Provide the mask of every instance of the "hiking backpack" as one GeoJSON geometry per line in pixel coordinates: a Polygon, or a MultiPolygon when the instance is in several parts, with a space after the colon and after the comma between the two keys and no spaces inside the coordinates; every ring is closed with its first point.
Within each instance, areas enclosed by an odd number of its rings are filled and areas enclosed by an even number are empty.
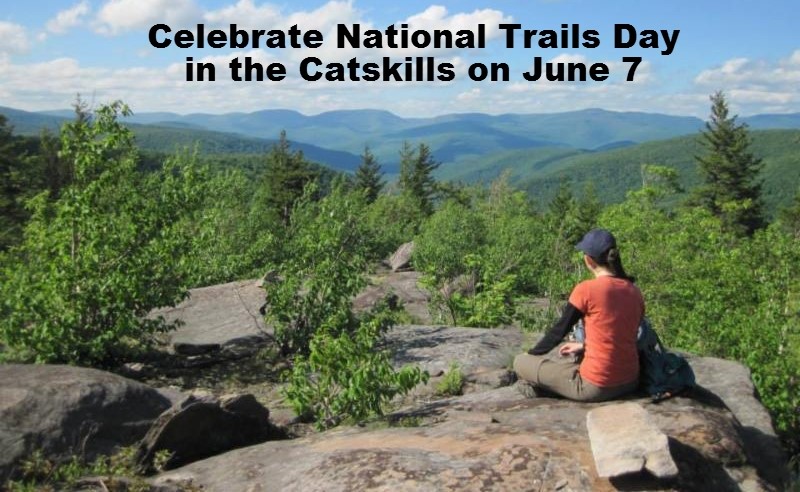
{"type": "Polygon", "coordinates": [[[660,401],[682,392],[696,385],[694,372],[685,357],[667,350],[663,345],[647,319],[645,317],[640,324],[637,339],[637,346],[640,364],[640,386],[650,395],[654,402],[660,401]]]}

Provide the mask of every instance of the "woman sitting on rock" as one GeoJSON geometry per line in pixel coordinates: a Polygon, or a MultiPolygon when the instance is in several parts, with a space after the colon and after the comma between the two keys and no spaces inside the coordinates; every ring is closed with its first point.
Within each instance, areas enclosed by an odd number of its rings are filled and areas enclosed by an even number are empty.
{"type": "Polygon", "coordinates": [[[534,396],[540,388],[574,400],[583,401],[600,401],[613,399],[635,390],[638,386],[639,366],[637,347],[637,331],[645,310],[642,294],[631,278],[624,272],[614,236],[608,230],[596,229],[586,234],[575,248],[584,253],[583,261],[595,278],[581,282],[573,289],[561,318],[533,348],[515,358],[514,369],[521,380],[518,384],[521,391],[528,396],[534,396]],[[573,325],[582,319],[585,327],[585,341],[561,343],[573,325]]]}

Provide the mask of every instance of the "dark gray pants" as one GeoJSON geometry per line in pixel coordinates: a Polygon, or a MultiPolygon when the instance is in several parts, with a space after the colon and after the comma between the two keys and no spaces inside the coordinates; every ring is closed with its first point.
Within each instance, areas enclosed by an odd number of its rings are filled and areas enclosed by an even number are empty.
{"type": "Polygon", "coordinates": [[[610,400],[633,391],[638,387],[638,380],[627,384],[611,387],[599,387],[583,379],[580,375],[579,370],[580,362],[573,356],[560,357],[557,347],[546,355],[532,355],[525,353],[518,355],[514,361],[514,369],[519,378],[529,382],[536,386],[573,400],[592,402],[610,400]]]}

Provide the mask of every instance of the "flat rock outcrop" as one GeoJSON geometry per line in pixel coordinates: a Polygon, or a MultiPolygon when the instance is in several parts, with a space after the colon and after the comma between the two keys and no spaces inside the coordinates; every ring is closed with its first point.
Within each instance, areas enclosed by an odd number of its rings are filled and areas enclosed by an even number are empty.
{"type": "Polygon", "coordinates": [[[55,365],[30,365],[4,364],[0,367],[0,484],[11,475],[19,460],[27,457],[35,451],[41,451],[47,457],[55,460],[68,458],[74,454],[82,455],[90,459],[100,454],[109,454],[118,447],[134,444],[144,436],[152,423],[161,413],[172,405],[171,400],[158,391],[143,384],[109,373],[93,369],[55,365]]]}
{"type": "Polygon", "coordinates": [[[387,347],[394,353],[394,365],[398,367],[409,364],[417,365],[432,376],[431,381],[426,387],[418,387],[412,394],[417,397],[429,395],[435,392],[435,385],[439,377],[449,370],[451,364],[456,363],[464,378],[466,385],[463,391],[468,392],[482,391],[508,385],[516,379],[509,370],[514,356],[519,352],[522,345],[522,336],[518,329],[494,329],[417,325],[400,325],[390,330],[386,336],[387,347]]]}
{"type": "Polygon", "coordinates": [[[169,344],[176,353],[188,356],[222,353],[223,356],[237,356],[250,354],[265,344],[269,338],[271,331],[264,323],[264,318],[258,311],[265,301],[265,292],[258,285],[258,281],[252,280],[229,283],[190,290],[190,297],[175,307],[153,311],[149,316],[162,316],[169,322],[180,320],[180,326],[169,334],[169,344]]]}
{"type": "MultiPolygon", "coordinates": [[[[322,491],[379,490],[573,490],[577,491],[630,490],[779,490],[786,476],[785,459],[759,456],[761,445],[780,446],[770,423],[754,417],[762,407],[755,396],[749,373],[738,364],[709,358],[691,358],[701,387],[687,394],[655,404],[642,395],[627,398],[647,412],[649,422],[666,437],[668,450],[678,472],[674,478],[658,478],[644,471],[613,478],[602,478],[597,470],[586,423],[588,412],[621,402],[581,403],[547,397],[527,398],[499,379],[495,384],[475,384],[470,394],[436,401],[423,393],[403,410],[390,416],[390,426],[342,428],[289,441],[272,441],[222,454],[163,474],[153,480],[158,484],[189,482],[208,491],[283,490],[322,491]]],[[[387,344],[396,350],[396,364],[415,363],[431,371],[445,370],[451,361],[457,362],[472,379],[482,372],[505,370],[521,344],[521,335],[513,330],[490,330],[427,326],[403,326],[390,331],[387,344]]]]}

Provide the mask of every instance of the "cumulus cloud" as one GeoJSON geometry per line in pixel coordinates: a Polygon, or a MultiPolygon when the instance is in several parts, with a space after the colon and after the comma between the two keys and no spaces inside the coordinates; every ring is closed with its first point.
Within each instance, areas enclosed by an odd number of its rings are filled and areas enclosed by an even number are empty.
{"type": "Polygon", "coordinates": [[[88,0],[84,0],[70,8],[59,12],[55,17],[49,20],[46,24],[46,31],[57,34],[62,34],[66,32],[71,28],[79,26],[82,20],[90,11],[90,6],[88,0]]]}
{"type": "Polygon", "coordinates": [[[110,0],[101,7],[95,18],[95,29],[100,33],[108,35],[115,35],[132,30],[149,27],[154,24],[161,23],[184,25],[200,19],[201,9],[191,0],[110,0]]]}
{"type": "Polygon", "coordinates": [[[735,107],[746,110],[759,106],[766,107],[775,112],[796,111],[800,100],[800,49],[786,57],[774,62],[744,58],[736,58],[726,61],[722,65],[703,71],[695,77],[694,82],[698,88],[708,91],[724,90],[735,107]]]}
{"type": "Polygon", "coordinates": [[[241,0],[236,3],[217,10],[208,11],[204,15],[205,20],[212,25],[220,25],[222,26],[234,23],[240,25],[244,25],[249,28],[254,28],[261,25],[261,28],[268,28],[281,22],[282,18],[280,11],[276,6],[269,4],[265,4],[258,6],[251,0],[241,0]]]}
{"type": "Polygon", "coordinates": [[[26,52],[30,46],[28,37],[25,28],[20,25],[4,21],[0,21],[0,55],[16,54],[26,52]]]}
{"type": "Polygon", "coordinates": [[[512,17],[504,15],[502,11],[491,9],[476,10],[470,13],[457,13],[451,15],[445,7],[437,5],[429,6],[425,11],[410,17],[405,21],[411,28],[432,30],[437,29],[447,29],[452,31],[465,30],[476,31],[478,24],[486,25],[488,38],[492,39],[500,36],[500,30],[496,27],[500,24],[512,22],[512,17]]]}

